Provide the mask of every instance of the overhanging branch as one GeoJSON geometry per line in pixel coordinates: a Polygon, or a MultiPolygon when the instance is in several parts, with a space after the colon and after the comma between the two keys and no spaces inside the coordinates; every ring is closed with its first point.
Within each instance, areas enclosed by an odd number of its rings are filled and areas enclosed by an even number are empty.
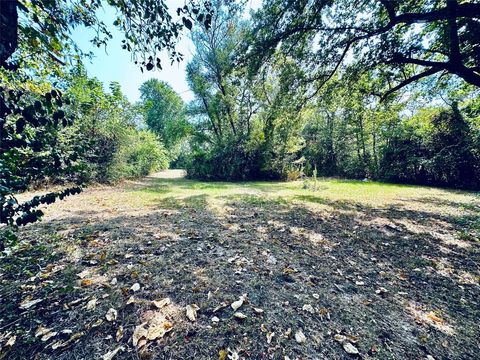
{"type": "Polygon", "coordinates": [[[443,70],[444,69],[436,68],[430,68],[430,69],[415,75],[403,81],[383,94],[380,101],[383,102],[388,96],[402,88],[418,80],[423,78],[434,74],[439,72],[443,70]]]}

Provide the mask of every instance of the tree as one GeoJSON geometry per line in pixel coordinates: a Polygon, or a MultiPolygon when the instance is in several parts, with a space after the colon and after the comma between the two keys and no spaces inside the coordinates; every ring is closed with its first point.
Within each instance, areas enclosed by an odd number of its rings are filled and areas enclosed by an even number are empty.
{"type": "Polygon", "coordinates": [[[453,74],[476,86],[480,86],[480,13],[480,5],[472,1],[443,0],[404,0],[400,1],[384,0],[371,0],[356,2],[345,0],[296,1],[282,0],[267,0],[254,17],[255,25],[244,48],[248,49],[246,56],[258,66],[280,45],[286,53],[298,59],[313,72],[309,80],[323,85],[327,81],[346,63],[355,60],[360,68],[378,68],[389,76],[389,89],[383,93],[383,97],[423,78],[436,74],[453,74]]]}
{"type": "MultiPolygon", "coordinates": [[[[0,7],[0,79],[2,83],[0,90],[0,129],[2,145],[0,161],[0,197],[1,223],[7,225],[8,238],[13,239],[11,229],[39,219],[43,212],[35,209],[42,203],[50,203],[69,194],[79,192],[78,187],[54,193],[19,204],[14,195],[18,191],[25,190],[32,178],[57,171],[59,167],[51,167],[50,156],[55,165],[62,165],[62,159],[62,151],[57,142],[58,127],[71,125],[62,108],[63,102],[61,92],[50,87],[46,93],[37,84],[47,80],[57,80],[62,73],[62,67],[73,58],[81,59],[82,54],[70,37],[71,30],[80,24],[97,31],[93,41],[96,46],[105,45],[111,36],[106,25],[97,16],[97,11],[102,5],[102,0],[4,0],[0,7]],[[38,161],[30,165],[31,159],[22,161],[26,152],[38,161]]],[[[191,29],[194,21],[200,22],[208,29],[211,19],[210,3],[201,4],[191,1],[182,8],[177,9],[178,20],[173,20],[164,1],[138,0],[107,0],[108,4],[116,9],[120,15],[114,23],[125,35],[122,47],[131,53],[141,69],[162,68],[157,53],[167,49],[172,61],[181,59],[181,55],[174,48],[183,27],[191,29]]],[[[112,100],[123,100],[117,85],[112,86],[112,100]]],[[[135,153],[129,158],[152,161],[135,153]]],[[[152,148],[157,147],[157,142],[151,142],[152,148]]],[[[163,157],[162,149],[156,157],[163,157]]],[[[2,243],[5,228],[1,230],[2,243]]],[[[151,139],[150,135],[144,138],[151,139]]]]}
{"type": "Polygon", "coordinates": [[[181,97],[165,82],[155,79],[150,79],[142,84],[140,89],[142,105],[145,116],[145,121],[148,127],[159,136],[167,149],[175,154],[175,148],[183,138],[188,135],[189,129],[189,125],[186,120],[185,109],[185,105],[181,97]]]}
{"type": "Polygon", "coordinates": [[[208,120],[205,126],[209,128],[213,134],[212,141],[219,143],[230,137],[237,137],[248,131],[248,123],[253,114],[243,111],[244,106],[251,100],[251,95],[248,90],[248,85],[240,69],[235,69],[233,58],[247,26],[245,22],[241,20],[244,5],[237,5],[232,2],[223,0],[212,1],[212,8],[214,12],[210,28],[203,26],[197,26],[192,33],[192,40],[195,45],[196,52],[194,57],[187,67],[187,79],[196,99],[195,108],[197,116],[201,114],[208,120]]]}
{"type": "Polygon", "coordinates": [[[0,249],[15,239],[13,230],[20,226],[37,221],[44,213],[37,208],[43,204],[50,204],[69,195],[79,193],[80,187],[72,187],[59,191],[33,197],[33,198],[20,204],[14,194],[25,189],[33,182],[48,176],[69,175],[73,174],[78,154],[73,147],[61,148],[59,144],[62,136],[62,130],[72,124],[72,118],[65,114],[64,106],[68,104],[68,99],[64,99],[59,91],[52,90],[40,95],[17,90],[17,91],[0,88],[0,93],[5,101],[0,109],[0,244],[0,249]]]}

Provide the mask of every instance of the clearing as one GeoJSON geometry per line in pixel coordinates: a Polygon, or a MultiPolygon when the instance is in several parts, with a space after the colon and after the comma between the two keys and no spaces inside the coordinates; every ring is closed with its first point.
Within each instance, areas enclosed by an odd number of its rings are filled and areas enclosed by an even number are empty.
{"type": "Polygon", "coordinates": [[[168,171],[137,181],[126,182],[114,187],[90,187],[80,194],[48,207],[43,222],[22,228],[19,246],[0,258],[0,359],[100,359],[201,359],[427,359],[480,359],[480,265],[480,203],[478,194],[424,187],[329,179],[320,180],[316,190],[305,189],[302,182],[207,183],[183,179],[181,171],[168,171]],[[237,315],[230,305],[235,301],[239,306],[237,315]]]}

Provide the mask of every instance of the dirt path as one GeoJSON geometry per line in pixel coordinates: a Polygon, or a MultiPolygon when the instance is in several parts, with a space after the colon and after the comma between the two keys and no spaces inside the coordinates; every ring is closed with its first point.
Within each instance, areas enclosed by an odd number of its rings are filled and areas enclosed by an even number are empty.
{"type": "Polygon", "coordinates": [[[197,183],[182,179],[182,171],[168,171],[117,187],[96,187],[49,208],[44,222],[22,229],[20,247],[1,259],[0,328],[1,359],[98,359],[107,354],[115,359],[435,359],[480,359],[479,242],[459,237],[461,220],[478,213],[475,205],[464,204],[465,210],[447,214],[439,209],[460,208],[460,202],[440,203],[440,198],[424,197],[417,199],[418,207],[391,206],[373,206],[363,203],[322,199],[321,208],[315,209],[312,199],[305,197],[300,201],[288,201],[283,197],[269,197],[273,185],[223,184],[197,183]],[[218,202],[211,203],[212,193],[218,202]],[[231,304],[241,305],[234,311],[231,304]]]}

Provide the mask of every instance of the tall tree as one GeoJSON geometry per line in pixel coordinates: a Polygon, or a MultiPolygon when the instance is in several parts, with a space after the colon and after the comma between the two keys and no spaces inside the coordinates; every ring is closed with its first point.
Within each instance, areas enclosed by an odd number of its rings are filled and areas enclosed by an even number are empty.
{"type": "Polygon", "coordinates": [[[209,127],[213,130],[215,141],[220,141],[230,135],[235,136],[240,135],[244,127],[242,123],[249,121],[249,114],[242,112],[241,108],[248,99],[244,82],[235,73],[233,56],[241,40],[246,25],[241,19],[244,6],[223,0],[218,0],[211,2],[214,13],[211,24],[209,29],[204,26],[195,27],[192,33],[192,40],[195,46],[195,56],[187,67],[187,79],[196,99],[196,105],[197,113],[207,117],[209,127]],[[237,97],[242,91],[246,95],[242,98],[237,97]]]}
{"type": "Polygon", "coordinates": [[[145,121],[148,127],[158,135],[168,150],[173,151],[175,147],[188,133],[189,126],[186,120],[185,109],[185,105],[181,97],[173,90],[171,86],[164,82],[156,79],[150,79],[142,84],[140,89],[142,104],[145,116],[145,121]]]}

